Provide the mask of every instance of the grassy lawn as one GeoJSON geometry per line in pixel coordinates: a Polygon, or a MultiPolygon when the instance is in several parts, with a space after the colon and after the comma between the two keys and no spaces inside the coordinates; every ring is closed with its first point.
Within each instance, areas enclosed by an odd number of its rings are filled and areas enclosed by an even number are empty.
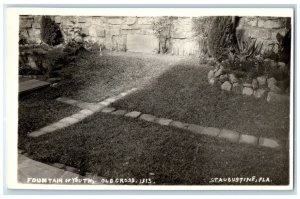
{"type": "Polygon", "coordinates": [[[63,78],[58,87],[45,89],[20,97],[19,112],[19,146],[25,149],[34,159],[48,163],[58,162],[75,167],[80,168],[81,174],[88,172],[96,173],[100,176],[109,178],[120,177],[151,178],[158,184],[194,184],[199,185],[208,184],[211,177],[270,177],[272,182],[268,184],[288,184],[289,166],[288,139],[289,127],[289,105],[267,103],[265,99],[256,99],[223,91],[217,86],[209,86],[207,80],[207,73],[211,68],[205,65],[200,65],[198,58],[186,58],[128,53],[109,53],[100,57],[96,54],[82,53],[75,61],[61,71],[63,78]],[[114,107],[129,110],[135,110],[179,121],[234,130],[244,133],[280,139],[284,146],[278,150],[235,144],[209,137],[193,134],[184,130],[111,115],[96,114],[81,122],[62,130],[32,139],[26,137],[27,133],[77,112],[77,108],[66,105],[53,100],[57,97],[64,96],[88,102],[97,102],[107,97],[132,88],[140,86],[141,90],[128,96],[114,103],[114,107]]]}
{"type": "Polygon", "coordinates": [[[23,148],[25,144],[29,144],[28,141],[30,138],[26,137],[28,133],[43,127],[47,125],[57,121],[74,113],[79,111],[80,109],[76,107],[70,106],[54,100],[62,94],[59,89],[49,87],[45,88],[30,93],[19,96],[18,127],[19,144],[18,142],[19,148],[23,148]]]}
{"type": "Polygon", "coordinates": [[[99,113],[81,122],[66,129],[39,137],[32,141],[26,148],[33,158],[40,161],[49,163],[58,162],[79,168],[82,174],[87,171],[96,173],[100,176],[108,178],[152,178],[156,184],[192,184],[197,185],[208,184],[211,177],[270,177],[272,182],[268,184],[288,184],[288,151],[274,150],[266,148],[255,147],[237,144],[233,144],[217,139],[191,133],[184,130],[170,127],[162,126],[138,120],[99,113]],[[154,172],[154,176],[149,175],[154,172]]]}
{"type": "Polygon", "coordinates": [[[178,60],[182,58],[171,56],[167,56],[147,55],[135,53],[130,53],[106,52],[104,56],[100,56],[96,53],[91,53],[85,52],[78,56],[72,64],[62,70],[63,75],[65,78],[61,85],[62,91],[62,95],[72,98],[88,102],[98,102],[106,98],[120,93],[131,88],[143,85],[148,83],[168,69],[178,60]]]}
{"type": "Polygon", "coordinates": [[[197,60],[190,59],[179,62],[159,77],[151,84],[140,91],[122,99],[114,103],[112,106],[120,109],[135,110],[161,117],[168,118],[185,122],[198,124],[204,126],[210,126],[222,128],[226,128],[253,135],[277,138],[283,142],[288,141],[289,129],[289,104],[270,104],[265,99],[256,99],[252,97],[245,96],[221,90],[219,85],[214,86],[210,86],[207,81],[207,74],[211,67],[205,66],[199,66],[197,60]]]}

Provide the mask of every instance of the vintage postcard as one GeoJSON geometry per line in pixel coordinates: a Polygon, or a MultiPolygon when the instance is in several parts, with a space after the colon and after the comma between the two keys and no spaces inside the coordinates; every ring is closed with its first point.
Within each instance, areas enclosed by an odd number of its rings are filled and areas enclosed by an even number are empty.
{"type": "Polygon", "coordinates": [[[6,8],[6,102],[8,123],[6,127],[7,179],[8,188],[16,189],[131,190],[291,190],[293,186],[293,148],[294,32],[294,10],[290,8],[107,8],[10,8],[6,8]]]}

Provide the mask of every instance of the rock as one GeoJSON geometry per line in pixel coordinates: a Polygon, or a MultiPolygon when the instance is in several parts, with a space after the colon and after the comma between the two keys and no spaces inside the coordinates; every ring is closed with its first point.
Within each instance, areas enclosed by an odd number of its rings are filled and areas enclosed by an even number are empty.
{"type": "Polygon", "coordinates": [[[249,96],[253,94],[253,89],[250,87],[244,87],[242,91],[243,96],[244,95],[248,95],[249,96]]]}
{"type": "Polygon", "coordinates": [[[288,70],[288,66],[283,62],[278,62],[278,65],[279,71],[284,72],[286,72],[287,74],[288,70]]]}
{"type": "Polygon", "coordinates": [[[251,84],[249,83],[244,83],[243,86],[246,87],[252,88],[252,82],[251,84]]]}
{"type": "Polygon", "coordinates": [[[219,79],[222,83],[228,80],[228,78],[227,74],[224,74],[220,76],[219,79]]]}
{"type": "Polygon", "coordinates": [[[233,88],[238,86],[240,84],[238,83],[233,83],[233,88]]]}
{"type": "Polygon", "coordinates": [[[221,68],[213,75],[216,77],[218,77],[223,74],[223,69],[221,68]]]}
{"type": "Polygon", "coordinates": [[[261,77],[257,77],[257,80],[259,84],[259,86],[263,86],[266,85],[266,80],[267,80],[265,76],[259,76],[261,77]]]}
{"type": "Polygon", "coordinates": [[[211,78],[210,80],[209,78],[209,83],[210,85],[214,85],[216,82],[216,78],[211,78]]]}
{"type": "Polygon", "coordinates": [[[286,80],[278,81],[277,84],[277,86],[283,90],[285,90],[289,85],[289,80],[288,79],[286,80]]]}
{"type": "Polygon", "coordinates": [[[278,66],[277,61],[276,63],[273,59],[272,61],[271,59],[270,64],[271,69],[276,70],[278,66]]]}
{"type": "Polygon", "coordinates": [[[225,81],[221,86],[222,91],[223,90],[230,91],[232,87],[231,83],[229,81],[225,81]]]}
{"type": "Polygon", "coordinates": [[[243,87],[242,85],[238,83],[234,83],[233,86],[232,91],[237,94],[241,94],[242,93],[243,87]]]}
{"type": "Polygon", "coordinates": [[[283,62],[278,62],[278,67],[286,67],[286,64],[283,62]]]}
{"type": "Polygon", "coordinates": [[[283,103],[287,103],[291,100],[289,100],[289,96],[285,95],[278,94],[273,92],[269,92],[267,97],[267,101],[270,102],[276,102],[283,103]]]}
{"type": "Polygon", "coordinates": [[[276,85],[277,81],[274,77],[267,79],[267,83],[269,88],[273,85],[276,85]]]}
{"type": "Polygon", "coordinates": [[[235,74],[229,74],[229,79],[231,83],[237,83],[238,81],[238,79],[235,74]]]}
{"type": "Polygon", "coordinates": [[[270,62],[272,60],[270,58],[266,58],[265,60],[264,58],[264,62],[270,62]]]}
{"type": "Polygon", "coordinates": [[[210,70],[208,74],[208,79],[210,79],[214,77],[214,73],[216,73],[212,70],[210,70]]]}
{"type": "Polygon", "coordinates": [[[283,92],[282,89],[275,85],[272,85],[268,88],[270,88],[270,91],[277,93],[282,93],[283,92]]]}
{"type": "Polygon", "coordinates": [[[254,91],[253,95],[255,96],[253,97],[260,98],[264,95],[266,91],[263,89],[256,89],[258,90],[254,91]]]}
{"type": "Polygon", "coordinates": [[[258,83],[257,79],[253,79],[252,82],[252,87],[255,91],[259,86],[258,85],[258,83]]]}

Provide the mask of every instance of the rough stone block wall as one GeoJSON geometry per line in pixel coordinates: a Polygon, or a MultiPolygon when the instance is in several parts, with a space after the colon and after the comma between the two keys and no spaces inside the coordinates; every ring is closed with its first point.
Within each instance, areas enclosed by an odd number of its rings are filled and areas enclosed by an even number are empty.
{"type": "MultiPolygon", "coordinates": [[[[159,41],[155,35],[152,26],[154,17],[133,17],[135,16],[117,17],[89,16],[50,16],[59,25],[63,34],[65,43],[71,40],[79,41],[83,39],[85,41],[96,42],[103,45],[106,49],[121,51],[143,52],[150,53],[159,50],[159,41]]],[[[238,38],[245,38],[249,37],[256,38],[258,42],[263,42],[263,51],[271,47],[269,44],[276,43],[276,35],[278,32],[284,36],[290,27],[290,18],[254,17],[241,17],[237,27],[237,34],[238,38]]],[[[192,27],[192,17],[177,17],[174,18],[172,31],[169,40],[168,52],[175,55],[199,55],[201,50],[201,45],[197,39],[192,27]]],[[[41,30],[40,24],[42,16],[28,16],[20,16],[20,34],[32,43],[38,44],[42,43],[40,34],[41,30]]]]}
{"type": "MultiPolygon", "coordinates": [[[[291,23],[290,18],[272,17],[243,17],[239,19],[239,23],[236,30],[237,36],[239,38],[245,39],[249,37],[257,39],[257,42],[262,42],[263,46],[262,51],[265,51],[272,48],[273,44],[279,43],[278,42],[276,38],[277,33],[279,33],[283,36],[286,36],[285,35],[291,27],[291,23]]],[[[275,53],[276,51],[278,46],[276,44],[274,47],[275,53]]]]}
{"type": "Polygon", "coordinates": [[[40,34],[41,30],[41,17],[39,16],[20,16],[19,25],[20,30],[19,31],[19,36],[21,36],[25,38],[31,43],[37,43],[37,44],[41,43],[41,38],[40,34]]]}

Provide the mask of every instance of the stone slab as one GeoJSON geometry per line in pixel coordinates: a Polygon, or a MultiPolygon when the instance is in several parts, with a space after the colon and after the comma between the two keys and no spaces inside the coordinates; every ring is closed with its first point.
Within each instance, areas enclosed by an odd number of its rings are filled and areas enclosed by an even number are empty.
{"type": "Polygon", "coordinates": [[[75,173],[78,172],[78,169],[70,166],[66,166],[65,169],[67,171],[75,173]]]}
{"type": "Polygon", "coordinates": [[[163,118],[158,118],[157,117],[156,122],[161,125],[166,125],[166,126],[170,124],[172,121],[171,119],[163,118]]]}
{"type": "Polygon", "coordinates": [[[78,122],[79,122],[79,120],[71,117],[68,117],[64,118],[58,122],[69,124],[69,125],[74,124],[78,122]]]}
{"type": "Polygon", "coordinates": [[[84,109],[79,112],[80,113],[88,116],[93,114],[93,112],[87,109],[84,109]]]}
{"type": "Polygon", "coordinates": [[[149,122],[154,122],[156,118],[155,116],[148,114],[143,114],[138,118],[149,122]]]}
{"type": "Polygon", "coordinates": [[[219,128],[209,127],[205,127],[201,133],[206,135],[213,136],[218,136],[220,133],[220,129],[219,128]]]}
{"type": "Polygon", "coordinates": [[[111,103],[115,102],[117,99],[114,97],[110,97],[112,98],[108,98],[104,101],[111,103]]]}
{"type": "Polygon", "coordinates": [[[46,132],[48,132],[46,133],[51,132],[55,131],[59,128],[53,124],[46,126],[40,129],[40,131],[46,132]]]}
{"type": "Polygon", "coordinates": [[[98,103],[98,104],[102,105],[107,106],[111,104],[112,103],[105,100],[98,103]]]}
{"type": "Polygon", "coordinates": [[[193,124],[189,124],[188,126],[188,130],[189,130],[195,133],[202,134],[203,129],[205,128],[199,125],[193,124]]]}
{"type": "Polygon", "coordinates": [[[61,122],[57,122],[52,125],[55,126],[59,129],[60,129],[70,126],[68,125],[70,124],[61,122]]]}
{"type": "Polygon", "coordinates": [[[106,113],[110,113],[116,110],[115,108],[111,107],[106,107],[102,109],[101,112],[106,113]]]}
{"type": "Polygon", "coordinates": [[[124,115],[128,112],[125,110],[117,110],[113,112],[111,112],[111,114],[116,115],[124,115]]]}
{"type": "Polygon", "coordinates": [[[39,131],[34,131],[28,134],[29,137],[36,137],[40,136],[44,134],[46,134],[46,132],[41,131],[37,130],[39,131]]]}
{"type": "MultiPolygon", "coordinates": [[[[65,172],[64,170],[39,162],[38,162],[27,157],[23,155],[19,154],[18,157],[18,179],[19,183],[31,183],[30,178],[37,178],[41,179],[42,178],[47,179],[45,178],[52,179],[56,179],[61,178],[65,179],[67,178],[63,176],[65,172]]],[[[69,172],[68,178],[73,178],[80,177],[78,176],[80,175],[69,172]]]]}
{"type": "Polygon", "coordinates": [[[76,119],[81,120],[85,119],[87,116],[88,118],[88,116],[84,114],[79,112],[79,113],[74,114],[69,117],[71,117],[76,119]]]}
{"type": "Polygon", "coordinates": [[[258,138],[255,136],[243,134],[241,134],[240,137],[239,142],[242,143],[248,144],[257,145],[258,141],[258,138]]]}
{"type": "Polygon", "coordinates": [[[77,106],[83,109],[87,109],[93,112],[95,112],[100,111],[103,107],[104,109],[104,105],[100,104],[96,104],[83,102],[82,103],[78,103],[77,106]]]}
{"type": "Polygon", "coordinates": [[[136,111],[132,111],[126,114],[125,115],[125,116],[133,118],[136,118],[141,115],[141,112],[136,111]]]}
{"type": "Polygon", "coordinates": [[[34,90],[46,87],[50,85],[50,83],[48,82],[38,80],[34,79],[30,79],[32,80],[24,81],[19,83],[19,93],[29,92],[34,90]]]}
{"type": "Polygon", "coordinates": [[[172,121],[170,124],[170,125],[175,127],[178,128],[187,128],[188,126],[188,124],[178,121],[172,121]]]}
{"type": "Polygon", "coordinates": [[[158,40],[155,36],[151,35],[144,35],[134,34],[132,35],[127,35],[127,48],[129,52],[135,52],[152,53],[154,50],[159,48],[158,41],[158,40]]]}
{"type": "Polygon", "coordinates": [[[272,148],[278,148],[280,146],[278,142],[276,140],[268,138],[260,137],[259,140],[259,145],[262,146],[272,148]]]}
{"type": "Polygon", "coordinates": [[[61,169],[62,169],[66,166],[64,164],[58,163],[53,163],[51,166],[61,169]]]}
{"type": "Polygon", "coordinates": [[[237,142],[239,139],[239,133],[235,131],[224,129],[222,129],[219,135],[220,138],[223,138],[233,142],[237,142]]]}

